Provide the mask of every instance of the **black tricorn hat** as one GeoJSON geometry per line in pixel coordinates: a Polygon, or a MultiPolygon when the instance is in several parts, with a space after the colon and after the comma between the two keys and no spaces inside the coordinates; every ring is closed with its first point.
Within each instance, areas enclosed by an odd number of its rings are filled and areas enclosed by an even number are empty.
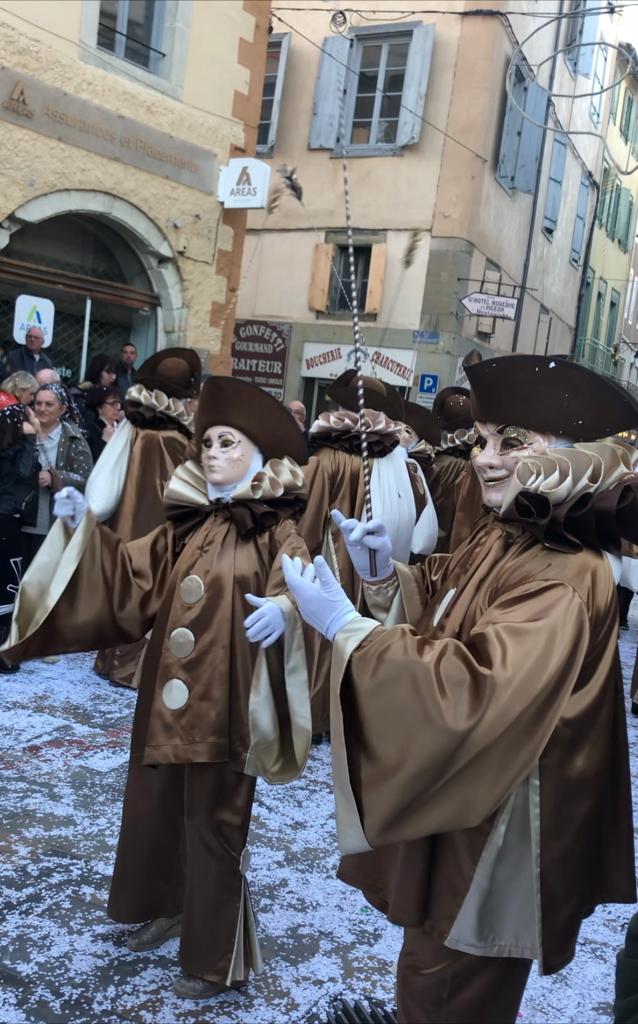
{"type": "Polygon", "coordinates": [[[241,431],[259,448],[265,459],[289,457],[301,465],[307,461],[307,449],[304,437],[292,415],[284,405],[268,393],[255,385],[230,376],[210,376],[202,389],[195,417],[195,439],[198,449],[205,433],[210,427],[220,425],[229,426],[241,431]]]}
{"type": "Polygon", "coordinates": [[[638,402],[628,391],[614,380],[600,375],[591,369],[558,356],[541,356],[520,354],[491,359],[465,369],[471,385],[471,402],[475,421],[514,425],[569,439],[575,442],[599,440],[638,425],[638,402]]]}
{"type": "Polygon", "coordinates": [[[401,421],[411,427],[420,439],[435,447],[441,443],[441,428],[436,418],[428,408],[404,400],[401,421]]]}
{"type": "MultiPolygon", "coordinates": [[[[397,390],[392,385],[373,377],[363,376],[365,408],[381,412],[393,420],[402,420],[403,406],[403,400],[397,390]]],[[[327,389],[327,394],[329,398],[349,411],[358,412],[357,385],[357,375],[355,370],[347,370],[338,377],[327,389]]]]}
{"type": "Polygon", "coordinates": [[[183,399],[197,397],[200,387],[202,367],[200,357],[193,348],[173,347],[158,351],[148,358],[137,371],[134,379],[136,384],[141,384],[149,390],[158,390],[164,393],[167,397],[183,399]]]}
{"type": "Polygon", "coordinates": [[[433,404],[432,411],[442,429],[452,433],[459,429],[470,429],[474,422],[470,401],[470,393],[468,389],[457,386],[451,386],[443,389],[436,397],[433,404]]]}

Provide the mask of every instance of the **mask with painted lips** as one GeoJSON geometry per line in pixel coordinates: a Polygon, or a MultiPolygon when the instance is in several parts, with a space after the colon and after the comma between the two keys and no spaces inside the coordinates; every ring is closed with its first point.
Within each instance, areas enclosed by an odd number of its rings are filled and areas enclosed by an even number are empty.
{"type": "Polygon", "coordinates": [[[481,486],[483,505],[489,508],[497,510],[501,508],[506,490],[521,458],[534,454],[541,454],[556,440],[552,435],[539,433],[517,426],[476,423],[477,439],[471,453],[472,464],[481,486]]]}
{"type": "Polygon", "coordinates": [[[243,433],[235,428],[224,426],[215,426],[209,428],[202,437],[201,461],[203,472],[208,482],[217,486],[230,486],[241,481],[248,471],[257,449],[256,445],[243,433]]]}

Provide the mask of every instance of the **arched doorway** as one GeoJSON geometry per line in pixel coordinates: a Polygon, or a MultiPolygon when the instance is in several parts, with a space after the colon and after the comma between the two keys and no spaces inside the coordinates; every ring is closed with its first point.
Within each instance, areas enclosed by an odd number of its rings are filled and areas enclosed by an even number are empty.
{"type": "Polygon", "coordinates": [[[130,340],[138,348],[138,364],[159,346],[183,342],[185,315],[181,300],[181,287],[174,254],[163,234],[139,209],[118,198],[101,194],[81,191],[58,193],[32,200],[3,222],[0,232],[0,342],[11,343],[15,298],[24,292],[52,300],[55,306],[54,340],[48,353],[64,379],[81,380],[87,361],[100,351],[117,357],[122,344],[130,340]]]}

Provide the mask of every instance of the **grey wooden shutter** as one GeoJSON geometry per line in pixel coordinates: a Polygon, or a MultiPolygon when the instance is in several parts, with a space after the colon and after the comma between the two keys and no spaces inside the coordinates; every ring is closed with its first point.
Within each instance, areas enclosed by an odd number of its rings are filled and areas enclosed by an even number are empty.
{"type": "Polygon", "coordinates": [[[584,238],[589,199],[589,183],[587,178],[583,177],[581,180],[577,203],[576,215],[572,239],[570,257],[570,261],[573,265],[578,266],[580,260],[584,238]]]}
{"type": "Polygon", "coordinates": [[[629,223],[631,219],[631,210],[632,196],[630,190],[626,188],[621,189],[616,222],[614,228],[614,240],[617,240],[622,250],[628,252],[629,223]]]}
{"type": "Polygon", "coordinates": [[[312,116],[308,146],[312,149],[334,149],[338,136],[341,95],[346,84],[347,68],[352,40],[338,34],[324,39],[322,45],[323,51],[321,55],[315,89],[312,116]]]}
{"type": "Polygon", "coordinates": [[[281,44],[278,69],[272,108],[270,124],[266,146],[266,152],[272,152],[275,145],[286,67],[289,46],[291,33],[285,33],[281,38],[281,44]]]}
{"type": "Polygon", "coordinates": [[[403,89],[402,102],[397,131],[397,145],[402,146],[414,144],[419,141],[422,125],[422,118],[431,64],[434,38],[434,25],[424,23],[413,30],[408,56],[403,89]]]}
{"type": "Polygon", "coordinates": [[[580,37],[580,44],[578,50],[576,62],[576,70],[579,75],[589,78],[592,74],[594,59],[597,48],[592,45],[584,45],[596,42],[598,27],[598,14],[589,13],[591,9],[601,5],[593,0],[587,0],[582,18],[580,37]]]}
{"type": "MultiPolygon", "coordinates": [[[[501,135],[501,142],[496,176],[498,181],[507,189],[511,189],[514,182],[520,135],[523,116],[508,96],[504,117],[501,135]]],[[[519,107],[523,108],[524,104],[526,81],[520,68],[516,68],[513,77],[511,89],[513,97],[516,101],[519,107]]]]}
{"type": "Polygon", "coordinates": [[[534,194],[541,148],[548,100],[548,92],[534,81],[526,82],[526,88],[524,108],[527,116],[522,119],[521,131],[514,183],[514,188],[525,193],[534,194]]]}
{"type": "Polygon", "coordinates": [[[543,222],[543,229],[552,235],[556,228],[559,214],[561,195],[566,159],[567,142],[565,135],[556,135],[553,143],[543,222]]]}

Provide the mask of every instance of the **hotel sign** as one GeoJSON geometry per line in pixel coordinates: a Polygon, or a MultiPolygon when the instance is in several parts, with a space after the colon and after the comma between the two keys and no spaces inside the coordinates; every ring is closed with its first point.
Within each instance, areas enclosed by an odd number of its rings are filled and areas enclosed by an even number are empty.
{"type": "Polygon", "coordinates": [[[169,179],[207,193],[215,190],[215,155],[210,151],[78,97],[58,88],[48,85],[34,77],[0,66],[0,119],[94,153],[169,179]]]}

